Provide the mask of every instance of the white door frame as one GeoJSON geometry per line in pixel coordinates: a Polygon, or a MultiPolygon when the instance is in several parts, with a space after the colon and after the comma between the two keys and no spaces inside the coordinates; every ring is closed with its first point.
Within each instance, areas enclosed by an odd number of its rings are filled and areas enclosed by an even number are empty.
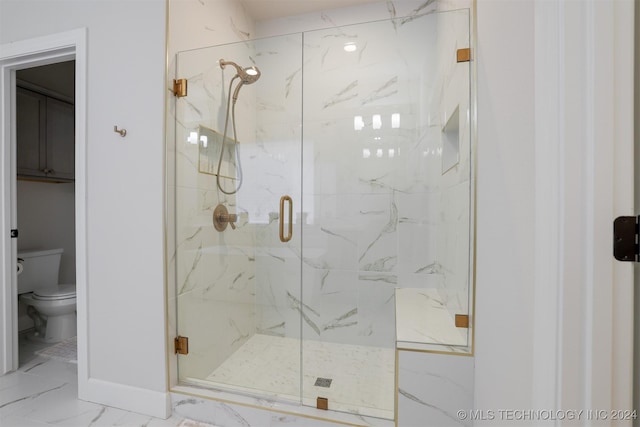
{"type": "Polygon", "coordinates": [[[0,130],[0,207],[0,376],[18,368],[17,291],[16,284],[17,242],[10,237],[10,230],[16,228],[16,153],[15,94],[16,70],[75,59],[75,161],[76,273],[78,332],[78,370],[79,394],[82,395],[88,381],[87,304],[87,283],[86,156],[87,145],[86,134],[87,30],[83,28],[61,33],[0,45],[0,130]]]}
{"type": "MultiPolygon", "coordinates": [[[[556,1],[535,3],[536,164],[536,262],[535,269],[532,404],[535,409],[584,409],[581,421],[615,423],[612,419],[596,421],[586,411],[631,410],[633,326],[633,264],[616,261],[612,253],[613,218],[623,215],[634,215],[633,174],[633,122],[634,2],[626,0],[570,2],[556,1]]],[[[624,419],[619,425],[632,425],[630,420],[624,419]]]]}
{"type": "MultiPolygon", "coordinates": [[[[595,420],[590,410],[609,415],[613,409],[626,410],[631,408],[633,301],[633,265],[614,260],[612,250],[613,221],[616,216],[637,214],[633,209],[633,29],[634,1],[626,0],[477,1],[478,61],[478,246],[475,341],[475,409],[584,410],[580,419],[521,420],[523,425],[631,425],[631,421],[595,420]],[[512,233],[530,225],[534,232],[512,233]],[[491,188],[501,180],[510,184],[491,188]],[[516,246],[503,248],[519,237],[516,246]],[[512,92],[521,83],[522,92],[512,92]]],[[[476,420],[473,425],[512,425],[497,412],[495,421],[476,420]]]]}

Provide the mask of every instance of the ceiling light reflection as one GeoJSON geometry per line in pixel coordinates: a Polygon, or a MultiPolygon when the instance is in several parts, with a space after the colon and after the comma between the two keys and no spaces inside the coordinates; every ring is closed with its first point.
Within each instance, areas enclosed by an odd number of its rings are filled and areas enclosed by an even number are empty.
{"type": "Polygon", "coordinates": [[[394,129],[400,128],[400,114],[398,113],[393,113],[391,117],[391,127],[394,129]]]}
{"type": "Polygon", "coordinates": [[[372,116],[372,126],[374,130],[381,129],[382,125],[382,121],[381,116],[382,115],[376,114],[372,116]]]}
{"type": "Polygon", "coordinates": [[[357,50],[357,46],[356,46],[355,42],[346,42],[343,48],[346,52],[353,52],[357,50]]]}

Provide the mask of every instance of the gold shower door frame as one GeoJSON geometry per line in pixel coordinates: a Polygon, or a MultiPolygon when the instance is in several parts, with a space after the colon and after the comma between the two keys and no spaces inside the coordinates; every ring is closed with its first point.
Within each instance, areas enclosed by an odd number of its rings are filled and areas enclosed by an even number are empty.
{"type": "MultiPolygon", "coordinates": [[[[175,197],[177,334],[189,337],[189,354],[178,356],[178,378],[184,384],[251,396],[388,419],[395,418],[396,349],[470,355],[473,350],[473,181],[471,67],[468,9],[325,29],[181,52],[176,59],[177,77],[188,79],[189,95],[176,101],[175,197]],[[229,140],[222,132],[232,70],[219,68],[218,57],[261,68],[261,79],[241,90],[236,113],[240,157],[223,160],[242,169],[243,185],[236,195],[219,192],[211,167],[217,159],[202,156],[219,150],[201,146],[199,135],[206,128],[220,142],[229,140]],[[217,232],[212,223],[213,210],[221,203],[238,222],[217,232]],[[348,45],[357,46],[354,53],[344,48],[348,45]]],[[[239,171],[230,166],[223,175],[236,179],[239,171]]]]}

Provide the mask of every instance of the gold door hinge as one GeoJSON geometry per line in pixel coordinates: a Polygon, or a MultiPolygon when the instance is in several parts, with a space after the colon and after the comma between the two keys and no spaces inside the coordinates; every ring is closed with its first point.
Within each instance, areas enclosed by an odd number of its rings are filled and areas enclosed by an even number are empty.
{"type": "Polygon", "coordinates": [[[187,96],[187,79],[174,79],[173,82],[173,90],[174,96],[178,97],[182,97],[187,96]]]}
{"type": "Polygon", "coordinates": [[[465,48],[461,49],[457,49],[457,61],[458,63],[463,62],[469,62],[471,59],[471,52],[470,48],[465,48]]]}
{"type": "Polygon", "coordinates": [[[174,343],[175,353],[184,355],[188,354],[188,337],[185,337],[179,336],[175,338],[174,343]]]}
{"type": "Polygon", "coordinates": [[[457,314],[455,316],[455,326],[459,328],[469,328],[469,315],[457,314]]]}

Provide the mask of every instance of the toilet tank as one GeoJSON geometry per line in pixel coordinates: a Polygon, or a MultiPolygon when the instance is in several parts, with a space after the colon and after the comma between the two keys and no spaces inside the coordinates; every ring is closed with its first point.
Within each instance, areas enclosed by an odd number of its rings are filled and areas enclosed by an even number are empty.
{"type": "Polygon", "coordinates": [[[58,279],[61,257],[64,250],[60,249],[43,250],[27,250],[18,252],[18,258],[22,259],[23,270],[17,277],[18,294],[30,292],[37,288],[56,286],[58,283],[58,279]]]}

